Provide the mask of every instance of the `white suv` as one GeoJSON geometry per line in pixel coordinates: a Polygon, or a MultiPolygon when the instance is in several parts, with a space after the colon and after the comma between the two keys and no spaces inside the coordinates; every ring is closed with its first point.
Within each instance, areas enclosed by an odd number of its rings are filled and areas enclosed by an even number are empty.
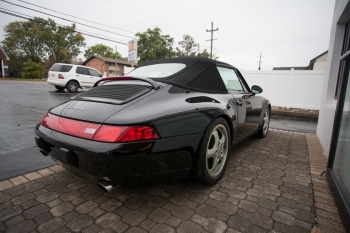
{"type": "Polygon", "coordinates": [[[60,63],[56,63],[50,68],[47,81],[50,84],[54,85],[57,90],[62,91],[66,88],[68,92],[72,93],[77,92],[78,88],[88,87],[91,88],[98,80],[102,79],[102,75],[96,69],[89,67],[77,65],[60,63]]]}

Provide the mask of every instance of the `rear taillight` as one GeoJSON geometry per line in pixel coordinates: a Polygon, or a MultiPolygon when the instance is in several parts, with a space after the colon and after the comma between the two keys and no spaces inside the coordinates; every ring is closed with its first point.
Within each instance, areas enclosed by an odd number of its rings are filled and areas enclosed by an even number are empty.
{"type": "Polygon", "coordinates": [[[59,74],[58,77],[58,79],[64,79],[64,76],[61,74],[59,74]]]}
{"type": "Polygon", "coordinates": [[[126,126],[128,127],[121,126],[117,126],[103,125],[93,138],[93,140],[97,141],[110,142],[132,142],[141,141],[154,140],[159,138],[158,134],[156,132],[152,127],[148,126],[126,126]]]}
{"type": "Polygon", "coordinates": [[[51,129],[62,133],[79,137],[92,140],[94,135],[97,131],[102,125],[100,124],[91,123],[74,120],[61,117],[48,113],[47,112],[43,118],[42,117],[41,124],[46,127],[51,129]]]}
{"type": "Polygon", "coordinates": [[[145,141],[159,139],[157,132],[150,126],[119,126],[105,125],[74,120],[58,116],[48,113],[47,112],[41,121],[42,125],[53,130],[66,134],[95,141],[106,142],[117,142],[121,143],[132,142],[145,141]]]}

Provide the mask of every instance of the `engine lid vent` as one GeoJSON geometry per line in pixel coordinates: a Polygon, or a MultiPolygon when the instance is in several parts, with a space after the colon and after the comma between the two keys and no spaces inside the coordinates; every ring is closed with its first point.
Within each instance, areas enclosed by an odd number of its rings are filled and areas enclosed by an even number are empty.
{"type": "Polygon", "coordinates": [[[117,85],[108,85],[98,86],[80,94],[69,99],[73,100],[90,101],[116,104],[124,104],[141,96],[151,91],[153,87],[141,85],[119,84],[117,85]]]}

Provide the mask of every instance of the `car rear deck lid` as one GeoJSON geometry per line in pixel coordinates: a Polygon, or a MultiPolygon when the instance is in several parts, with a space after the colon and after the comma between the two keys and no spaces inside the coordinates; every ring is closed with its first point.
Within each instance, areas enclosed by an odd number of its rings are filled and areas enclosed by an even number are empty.
{"type": "Polygon", "coordinates": [[[116,85],[104,85],[95,87],[88,91],[82,93],[71,98],[71,100],[91,101],[115,104],[124,104],[141,96],[151,91],[153,87],[144,85],[122,84],[118,84],[116,85]]]}

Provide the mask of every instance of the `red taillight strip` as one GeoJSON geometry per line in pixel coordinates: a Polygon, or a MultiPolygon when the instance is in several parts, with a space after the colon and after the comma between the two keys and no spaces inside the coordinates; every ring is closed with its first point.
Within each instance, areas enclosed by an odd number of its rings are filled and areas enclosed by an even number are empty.
{"type": "Polygon", "coordinates": [[[60,117],[49,113],[45,113],[47,114],[42,118],[41,124],[48,128],[62,133],[79,137],[92,140],[95,134],[102,125],[103,124],[99,124],[86,122],[60,117]]]}
{"type": "Polygon", "coordinates": [[[159,139],[157,132],[150,126],[119,126],[105,125],[74,120],[58,116],[48,113],[47,112],[41,121],[42,125],[53,130],[66,134],[95,141],[108,142],[118,142],[122,143],[131,142],[145,141],[159,139]]]}
{"type": "Polygon", "coordinates": [[[97,141],[110,142],[130,142],[145,141],[159,139],[159,137],[157,133],[152,127],[148,126],[119,126],[103,125],[100,129],[96,134],[93,140],[97,141]]]}

